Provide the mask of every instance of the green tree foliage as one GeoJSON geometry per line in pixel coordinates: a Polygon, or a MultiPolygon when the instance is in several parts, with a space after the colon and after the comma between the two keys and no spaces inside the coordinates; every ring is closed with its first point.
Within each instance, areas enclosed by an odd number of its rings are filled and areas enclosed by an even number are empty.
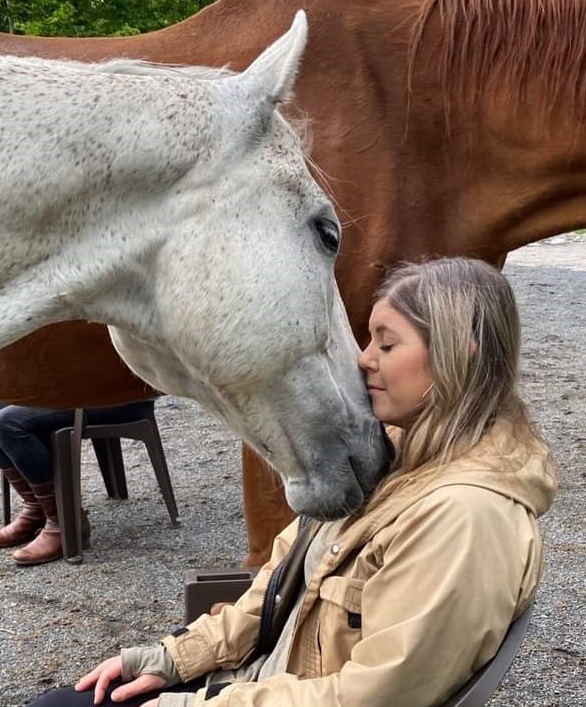
{"type": "Polygon", "coordinates": [[[69,0],[65,2],[57,0],[0,0],[0,31],[49,36],[109,36],[138,34],[158,29],[175,23],[195,13],[214,0],[69,0]]]}

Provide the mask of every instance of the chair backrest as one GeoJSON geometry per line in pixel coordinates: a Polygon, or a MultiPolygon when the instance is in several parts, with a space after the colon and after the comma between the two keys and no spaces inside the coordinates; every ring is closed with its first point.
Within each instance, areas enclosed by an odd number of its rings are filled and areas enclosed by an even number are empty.
{"type": "Polygon", "coordinates": [[[513,621],[496,655],[482,668],[451,698],[442,707],[482,707],[486,704],[493,694],[512,663],[519,650],[528,627],[533,609],[533,603],[531,603],[518,618],[513,621]]]}

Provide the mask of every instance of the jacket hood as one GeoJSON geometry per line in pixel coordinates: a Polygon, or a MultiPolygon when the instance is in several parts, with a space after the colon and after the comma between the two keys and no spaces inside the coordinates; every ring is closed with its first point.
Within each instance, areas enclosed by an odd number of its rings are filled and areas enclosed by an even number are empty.
{"type": "Polygon", "coordinates": [[[456,460],[449,471],[450,483],[468,483],[494,491],[525,506],[529,512],[538,517],[547,511],[552,504],[558,485],[557,465],[548,446],[533,433],[530,428],[524,427],[519,430],[510,421],[499,420],[465,460],[456,460]]]}
{"type": "MultiPolygon", "coordinates": [[[[511,421],[499,419],[475,447],[460,457],[443,465],[423,468],[409,474],[391,475],[370,500],[365,518],[371,518],[370,532],[374,531],[376,525],[389,523],[409,506],[439,488],[456,484],[477,486],[500,494],[521,504],[532,514],[537,517],[543,514],[552,504],[558,484],[557,477],[557,466],[547,445],[540,440],[527,425],[514,425],[511,421]]],[[[388,429],[391,438],[395,437],[393,428],[388,429]]]]}

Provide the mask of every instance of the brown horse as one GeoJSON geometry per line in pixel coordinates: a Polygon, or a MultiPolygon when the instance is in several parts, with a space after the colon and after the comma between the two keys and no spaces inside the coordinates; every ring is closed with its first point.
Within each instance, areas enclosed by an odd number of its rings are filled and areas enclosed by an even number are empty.
{"type": "MultiPolygon", "coordinates": [[[[345,226],[342,251],[337,264],[337,278],[358,342],[365,343],[371,298],[386,269],[398,260],[437,255],[467,254],[502,266],[509,251],[547,236],[586,225],[586,133],[583,118],[586,95],[586,3],[578,0],[374,0],[220,0],[192,18],[164,30],[130,38],[55,39],[0,36],[0,52],[91,60],[117,56],[136,57],[171,63],[222,65],[231,60],[234,69],[243,69],[260,50],[287,28],[296,8],[306,8],[309,22],[309,45],[296,91],[295,111],[312,119],[313,155],[345,226]]],[[[122,383],[119,364],[113,362],[106,334],[98,345],[84,323],[52,326],[3,351],[0,360],[0,399],[65,406],[115,403],[151,394],[127,372],[122,383]],[[86,375],[104,360],[102,375],[86,375]],[[45,351],[45,365],[37,365],[37,352],[45,351]]],[[[290,516],[277,491],[266,494],[266,469],[250,452],[244,449],[243,470],[251,565],[264,560],[271,538],[290,516]]]]}

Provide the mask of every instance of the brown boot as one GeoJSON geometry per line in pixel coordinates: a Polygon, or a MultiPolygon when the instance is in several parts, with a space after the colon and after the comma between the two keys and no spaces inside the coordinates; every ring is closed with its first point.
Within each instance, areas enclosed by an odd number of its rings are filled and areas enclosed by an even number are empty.
{"type": "Polygon", "coordinates": [[[40,532],[37,537],[25,546],[15,551],[12,556],[13,559],[17,565],[37,565],[52,562],[62,557],[62,551],[61,536],[59,527],[53,520],[46,520],[45,526],[40,532]]]}
{"type": "MultiPolygon", "coordinates": [[[[62,555],[61,533],[58,522],[54,492],[53,481],[40,484],[31,484],[31,488],[38,502],[42,508],[46,521],[43,528],[34,540],[24,547],[13,553],[13,558],[17,565],[36,565],[50,562],[59,559],[62,555]]],[[[85,548],[89,543],[90,529],[86,511],[82,510],[82,541],[85,548]]]]}
{"type": "MultiPolygon", "coordinates": [[[[34,540],[24,547],[19,548],[12,556],[17,565],[40,565],[57,560],[63,555],[63,547],[61,543],[61,533],[57,516],[57,507],[53,485],[53,481],[47,481],[41,484],[31,484],[31,488],[44,513],[45,519],[44,527],[34,540]]],[[[90,526],[86,512],[82,507],[81,512],[81,537],[84,548],[89,546],[90,526]]]]}
{"type": "Polygon", "coordinates": [[[20,512],[12,522],[0,529],[0,548],[16,546],[32,540],[45,523],[45,515],[30,486],[15,468],[8,468],[0,471],[24,502],[20,512]]]}

